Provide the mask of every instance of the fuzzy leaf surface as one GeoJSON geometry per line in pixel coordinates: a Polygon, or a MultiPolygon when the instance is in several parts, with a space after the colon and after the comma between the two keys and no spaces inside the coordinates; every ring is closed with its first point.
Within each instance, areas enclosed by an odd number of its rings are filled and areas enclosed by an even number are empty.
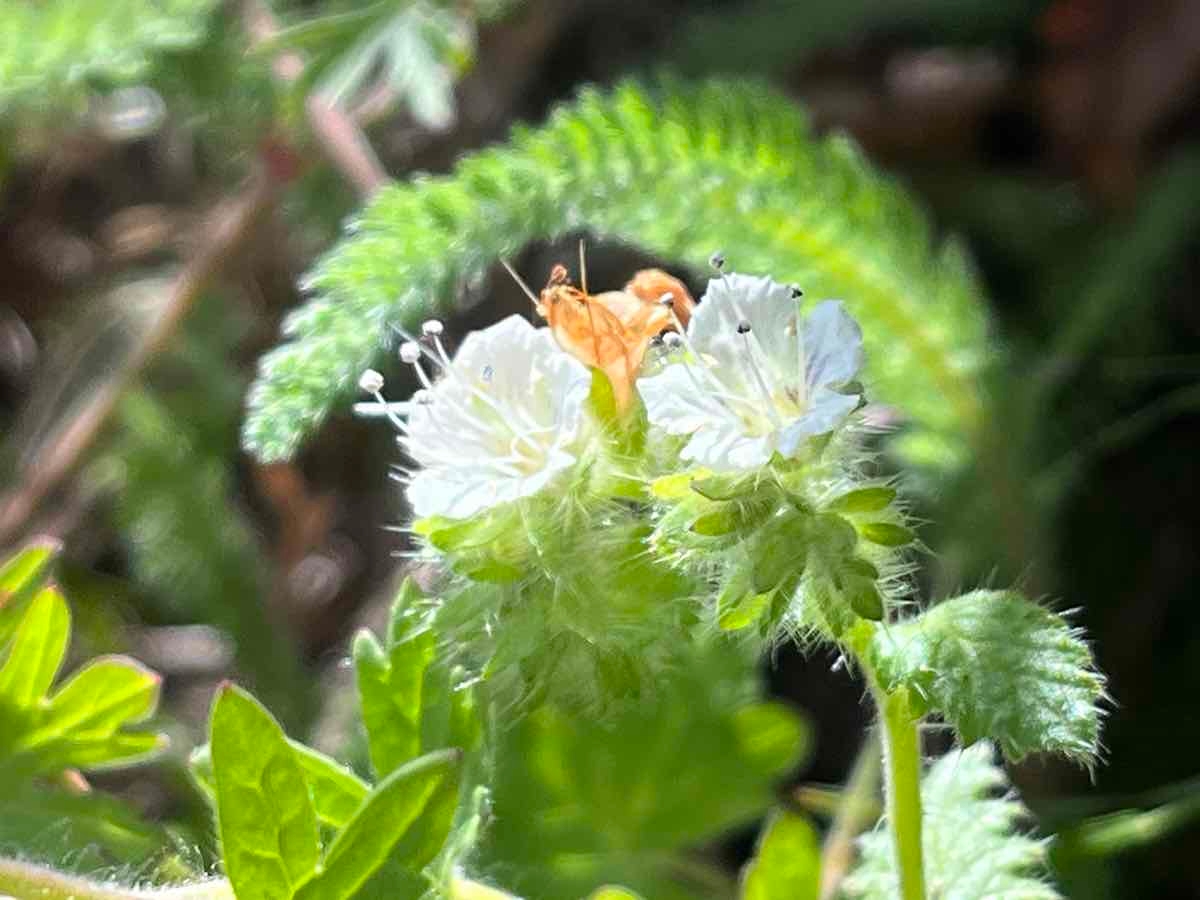
{"type": "Polygon", "coordinates": [[[1059,753],[1083,764],[1090,764],[1098,753],[1105,681],[1096,669],[1091,651],[1078,632],[1057,614],[1012,591],[979,590],[942,602],[913,619],[876,633],[871,649],[881,674],[889,684],[907,683],[952,725],[966,744],[986,738],[996,741],[1009,759],[1016,760],[1035,752],[1059,753]]]}
{"type": "MultiPolygon", "coordinates": [[[[931,896],[947,900],[1059,900],[1060,894],[1046,881],[1046,844],[1021,831],[1021,821],[1028,813],[1009,793],[1010,787],[1003,771],[992,763],[993,747],[981,742],[964,750],[951,752],[936,762],[923,777],[922,791],[926,880],[931,896]]],[[[860,862],[843,884],[844,895],[852,900],[893,900],[900,895],[890,834],[882,824],[860,840],[860,862]]]]}

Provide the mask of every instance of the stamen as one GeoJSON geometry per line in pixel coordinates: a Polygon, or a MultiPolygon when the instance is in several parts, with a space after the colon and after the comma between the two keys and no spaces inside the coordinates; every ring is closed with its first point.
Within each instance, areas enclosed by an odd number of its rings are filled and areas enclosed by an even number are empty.
{"type": "Polygon", "coordinates": [[[718,271],[722,271],[726,263],[725,255],[718,251],[712,254],[709,259],[710,266],[718,271]]]}
{"type": "Polygon", "coordinates": [[[797,285],[794,284],[790,286],[791,295],[792,299],[798,299],[804,296],[803,290],[797,285]]]}
{"type": "Polygon", "coordinates": [[[764,376],[755,359],[755,349],[761,350],[756,339],[752,334],[750,322],[743,319],[737,326],[737,333],[742,336],[746,344],[747,362],[768,414],[774,425],[779,428],[783,424],[776,408],[764,376]]]}
{"type": "Polygon", "coordinates": [[[734,416],[739,415],[730,406],[730,402],[740,403],[753,409],[753,405],[742,398],[727,392],[723,383],[714,375],[702,356],[691,341],[686,328],[682,324],[674,310],[669,308],[672,322],[677,330],[664,335],[664,342],[671,350],[678,346],[678,342],[682,342],[689,354],[697,364],[708,382],[708,387],[702,387],[694,373],[687,358],[681,360],[686,372],[696,388],[699,396],[706,397],[711,395],[720,401],[719,408],[721,412],[734,416]]]}
{"type": "Polygon", "coordinates": [[[427,337],[439,337],[444,331],[444,325],[440,320],[434,319],[426,320],[422,325],[422,334],[427,337]]]}
{"type": "MultiPolygon", "coordinates": [[[[445,376],[454,381],[461,387],[492,410],[508,425],[509,411],[501,408],[495,400],[472,383],[466,380],[454,367],[440,339],[436,336],[432,337],[437,351],[437,356],[401,327],[392,326],[409,344],[416,346],[427,359],[441,367],[445,376]]],[[[517,411],[522,420],[522,424],[527,427],[538,428],[537,423],[529,417],[524,408],[517,411]]],[[[452,408],[469,418],[473,415],[460,404],[450,404],[452,408]]],[[[491,366],[485,366],[485,372],[494,371],[491,366]]],[[[432,387],[426,380],[422,380],[426,388],[432,387]]],[[[491,376],[487,376],[482,380],[490,382],[491,376]]],[[[509,426],[510,433],[518,433],[509,426]]],[[[401,345],[401,351],[403,359],[404,345],[401,345]]],[[[423,332],[430,323],[426,321],[423,332]]],[[[418,376],[422,374],[418,365],[418,376]]]]}
{"type": "Polygon", "coordinates": [[[359,381],[359,388],[366,393],[374,395],[380,393],[385,383],[382,374],[376,370],[368,369],[361,374],[359,381]]]}
{"type": "Polygon", "coordinates": [[[408,424],[402,420],[394,409],[392,404],[388,403],[382,393],[384,382],[382,374],[375,370],[369,369],[362,373],[359,380],[359,387],[365,392],[374,396],[376,403],[367,405],[382,411],[397,430],[403,434],[408,434],[408,424]]]}

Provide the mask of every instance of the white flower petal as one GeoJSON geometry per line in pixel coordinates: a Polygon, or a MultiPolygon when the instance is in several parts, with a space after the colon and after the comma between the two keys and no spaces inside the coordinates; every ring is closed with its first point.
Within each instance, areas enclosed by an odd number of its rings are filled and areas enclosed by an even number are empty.
{"type": "Polygon", "coordinates": [[[805,382],[811,388],[845,383],[855,378],[863,365],[864,359],[861,328],[839,301],[826,301],[816,305],[806,316],[803,328],[803,344],[805,364],[805,382]]]}
{"type": "Polygon", "coordinates": [[[666,367],[661,374],[638,379],[637,387],[642,397],[650,423],[674,435],[689,434],[710,425],[718,425],[727,415],[718,401],[698,390],[695,383],[682,364],[674,364],[666,367]]]}
{"type": "Polygon", "coordinates": [[[789,458],[799,454],[809,438],[835,430],[859,404],[859,398],[830,390],[855,378],[864,361],[860,328],[837,301],[818,304],[801,325],[791,288],[766,278],[731,274],[711,281],[688,326],[689,352],[639,384],[651,423],[675,435],[690,435],[681,455],[715,469],[748,469],[766,464],[776,450],[789,458]]]}
{"type": "Polygon", "coordinates": [[[841,423],[858,405],[860,398],[856,395],[845,395],[821,388],[811,400],[809,408],[797,419],[786,426],[780,433],[778,450],[782,455],[789,458],[795,456],[802,444],[809,438],[828,433],[836,429],[841,423]]]}
{"type": "Polygon", "coordinates": [[[537,329],[520,316],[511,316],[488,328],[468,335],[445,373],[428,393],[427,402],[412,404],[406,436],[402,440],[409,453],[423,468],[408,486],[407,495],[417,516],[439,515],[465,519],[487,508],[535,494],[560,472],[574,465],[582,430],[583,408],[591,378],[585,367],[559,349],[546,329],[537,329]]]}
{"type": "Polygon", "coordinates": [[[779,284],[768,277],[758,277],[731,273],[723,277],[710,280],[706,291],[689,324],[689,335],[698,347],[712,347],[724,339],[736,339],[738,326],[744,322],[750,324],[753,334],[773,368],[778,365],[790,371],[798,344],[797,327],[798,306],[788,286],[779,284]]]}

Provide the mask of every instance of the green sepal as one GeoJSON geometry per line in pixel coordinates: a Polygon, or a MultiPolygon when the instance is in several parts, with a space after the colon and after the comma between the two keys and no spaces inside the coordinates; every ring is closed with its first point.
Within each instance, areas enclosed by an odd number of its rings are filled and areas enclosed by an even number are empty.
{"type": "Polygon", "coordinates": [[[717,604],[718,624],[723,631],[735,631],[750,626],[759,620],[769,607],[772,598],[770,592],[759,592],[750,587],[749,580],[745,573],[735,573],[727,582],[718,596],[717,604]]]}
{"type": "Polygon", "coordinates": [[[414,533],[426,537],[430,544],[443,552],[452,553],[488,546],[512,525],[511,517],[498,510],[491,510],[468,519],[454,519],[438,516],[433,516],[418,520],[413,525],[414,533]]]}
{"type": "Polygon", "coordinates": [[[690,531],[703,537],[721,537],[744,531],[758,526],[769,512],[772,504],[771,500],[757,497],[749,500],[724,502],[696,517],[690,525],[690,531]]]}
{"type": "Polygon", "coordinates": [[[799,512],[786,515],[773,517],[758,534],[750,553],[753,560],[753,587],[760,594],[777,588],[788,593],[794,589],[806,567],[810,540],[810,519],[799,512]]]}
{"type": "Polygon", "coordinates": [[[524,571],[517,566],[494,559],[479,559],[474,557],[455,560],[451,567],[455,573],[479,582],[495,584],[506,584],[518,581],[523,577],[524,571]]]}
{"type": "Polygon", "coordinates": [[[883,599],[874,582],[868,579],[854,576],[845,579],[843,588],[852,609],[859,617],[872,621],[880,621],[884,618],[885,610],[883,599]]]}
{"type": "Polygon", "coordinates": [[[759,492],[761,488],[767,486],[770,482],[764,482],[759,472],[749,473],[729,473],[712,474],[691,479],[690,489],[711,501],[727,501],[740,499],[759,492]]]}
{"type": "Polygon", "coordinates": [[[837,497],[825,507],[828,512],[854,515],[886,509],[896,497],[896,489],[884,486],[873,486],[850,491],[837,497]]]}
{"type": "Polygon", "coordinates": [[[702,480],[711,474],[710,470],[702,468],[694,471],[677,473],[660,477],[654,480],[651,485],[651,494],[657,499],[667,501],[677,501],[686,498],[691,491],[693,483],[697,480],[702,480]]]}
{"type": "Polygon", "coordinates": [[[888,522],[869,522],[858,525],[860,533],[865,540],[878,545],[889,547],[901,547],[913,543],[916,539],[915,533],[909,529],[899,524],[888,522]]]}
{"type": "Polygon", "coordinates": [[[852,556],[841,561],[841,568],[844,573],[868,579],[874,581],[879,579],[880,575],[879,571],[875,565],[869,561],[859,556],[852,556]]]}
{"type": "Polygon", "coordinates": [[[597,368],[592,368],[587,405],[595,420],[614,444],[614,449],[623,456],[636,457],[642,454],[646,445],[649,423],[640,395],[634,390],[631,407],[623,411],[618,408],[612,384],[606,373],[597,368]]]}

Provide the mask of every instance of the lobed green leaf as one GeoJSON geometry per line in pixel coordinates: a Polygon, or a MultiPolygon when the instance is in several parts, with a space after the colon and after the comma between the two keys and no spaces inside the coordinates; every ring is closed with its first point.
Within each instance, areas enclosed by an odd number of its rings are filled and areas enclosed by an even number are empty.
{"type": "Polygon", "coordinates": [[[1011,591],[980,590],[942,602],[913,619],[876,633],[870,651],[879,672],[888,684],[907,683],[946,719],[967,744],[987,737],[997,742],[1011,760],[1036,752],[1058,753],[1089,765],[1098,753],[1105,681],[1095,667],[1091,651],[1078,632],[1060,616],[1011,591]]]}

